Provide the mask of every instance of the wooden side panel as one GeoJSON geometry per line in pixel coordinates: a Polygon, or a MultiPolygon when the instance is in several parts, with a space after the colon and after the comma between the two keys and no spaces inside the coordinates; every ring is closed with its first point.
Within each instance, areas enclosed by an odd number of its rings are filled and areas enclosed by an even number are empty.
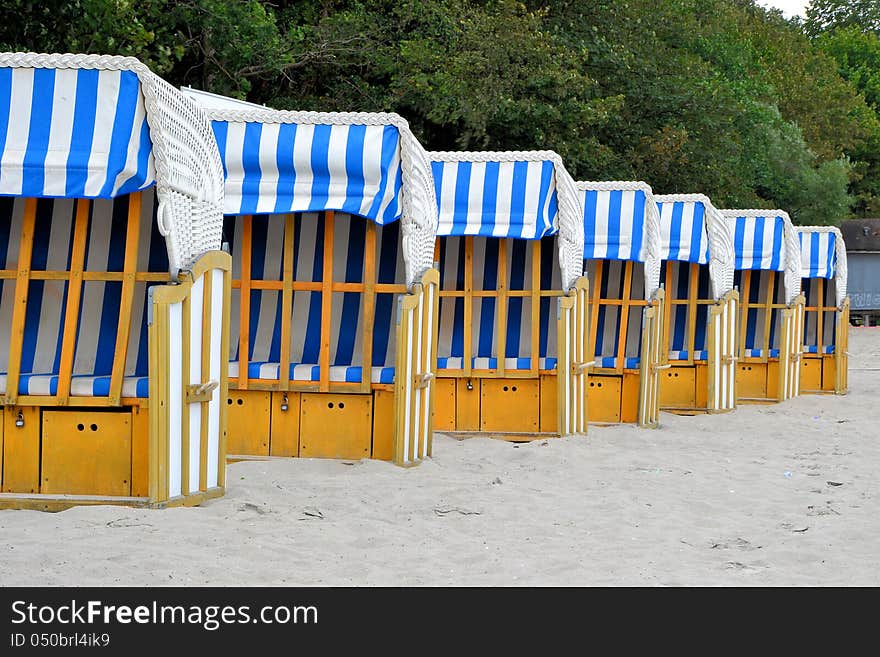
{"type": "Polygon", "coordinates": [[[481,396],[479,379],[456,379],[456,431],[480,431],[480,406],[481,396]]]}
{"type": "Polygon", "coordinates": [[[226,400],[228,415],[228,424],[227,451],[229,455],[268,456],[270,451],[271,392],[248,390],[230,390],[226,400]]]}
{"type": "Polygon", "coordinates": [[[705,409],[709,408],[709,367],[705,364],[697,364],[694,366],[695,372],[695,390],[696,400],[695,407],[698,409],[705,409]]]}
{"type": "Polygon", "coordinates": [[[558,433],[558,391],[557,376],[547,375],[541,375],[540,380],[540,431],[546,433],[558,433]]]}
{"type": "Polygon", "coordinates": [[[531,379],[482,379],[481,384],[481,415],[480,430],[488,432],[518,432],[535,433],[539,431],[539,381],[531,379]]]}
{"type": "Polygon", "coordinates": [[[395,397],[393,391],[377,390],[373,392],[372,459],[390,461],[393,457],[394,417],[395,409],[395,397]]]}
{"type": "Polygon", "coordinates": [[[621,384],[620,417],[620,421],[626,423],[634,423],[638,422],[639,404],[639,394],[641,386],[640,374],[625,372],[622,376],[621,384]]]}
{"type": "Polygon", "coordinates": [[[434,402],[434,429],[437,431],[454,431],[456,428],[456,389],[457,379],[453,378],[439,378],[435,381],[434,402]]]}
{"type": "Polygon", "coordinates": [[[4,422],[3,459],[4,463],[2,492],[29,493],[39,493],[40,441],[40,409],[36,407],[12,407],[4,408],[3,424],[4,422]],[[15,426],[20,413],[24,424],[20,427],[15,426]]]}
{"type": "Polygon", "coordinates": [[[44,411],[42,421],[43,443],[42,448],[41,493],[49,494],[129,496],[131,492],[132,455],[131,440],[131,412],[86,412],[44,411]]]}
{"type": "MultiPolygon", "coordinates": [[[[822,365],[822,373],[820,385],[820,389],[824,392],[835,392],[837,380],[836,364],[837,360],[835,355],[829,354],[817,359],[822,365]]],[[[802,369],[801,376],[803,382],[804,372],[807,362],[807,358],[802,363],[802,369]]]]}
{"type": "Polygon", "coordinates": [[[589,419],[590,423],[616,423],[621,421],[621,410],[622,376],[612,375],[607,376],[593,374],[589,377],[588,388],[588,399],[589,419]]]}
{"type": "Polygon", "coordinates": [[[149,414],[147,408],[136,407],[132,408],[131,423],[131,496],[147,497],[149,493],[149,414]]]}
{"type": "Polygon", "coordinates": [[[300,455],[304,457],[350,459],[369,458],[372,450],[372,395],[365,394],[302,393],[301,397],[300,440],[300,455]]]}
{"type": "Polygon", "coordinates": [[[271,412],[269,438],[269,455],[274,456],[285,456],[294,457],[299,455],[300,419],[300,407],[301,397],[300,393],[290,392],[272,392],[271,397],[271,412]]]}

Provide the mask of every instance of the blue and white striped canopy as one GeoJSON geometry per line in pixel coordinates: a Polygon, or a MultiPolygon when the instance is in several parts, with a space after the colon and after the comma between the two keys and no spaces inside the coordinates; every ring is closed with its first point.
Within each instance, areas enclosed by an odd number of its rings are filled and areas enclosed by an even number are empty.
{"type": "Polygon", "coordinates": [[[705,264],[709,263],[710,249],[707,228],[707,212],[706,201],[695,198],[682,200],[671,194],[670,196],[655,196],[660,216],[661,244],[661,259],[705,264]]]}
{"type": "Polygon", "coordinates": [[[802,278],[820,278],[833,279],[836,273],[837,260],[836,253],[836,244],[837,236],[834,232],[798,231],[801,251],[801,262],[802,278]]]}
{"type": "Polygon", "coordinates": [[[783,216],[770,213],[765,216],[740,215],[733,218],[734,224],[735,269],[740,270],[748,269],[757,270],[783,271],[785,267],[784,236],[785,226],[785,220],[783,216]]]}
{"type": "MultiPolygon", "coordinates": [[[[649,209],[650,188],[623,189],[625,188],[594,189],[584,188],[592,183],[578,183],[584,210],[584,259],[630,260],[644,263],[646,259],[646,213],[649,209]]],[[[609,188],[610,184],[597,184],[609,188]]]]}
{"type": "Polygon", "coordinates": [[[556,191],[556,163],[551,159],[516,159],[515,155],[500,153],[429,153],[439,211],[438,236],[457,236],[472,235],[529,239],[539,239],[557,232],[558,203],[556,191]]]}
{"type": "Polygon", "coordinates": [[[39,197],[84,198],[112,198],[147,188],[154,184],[154,166],[143,96],[138,76],[134,71],[58,68],[0,67],[0,195],[39,197]]]}
{"type": "Polygon", "coordinates": [[[381,225],[397,221],[402,213],[400,198],[402,183],[400,131],[393,125],[382,125],[234,122],[213,120],[212,124],[226,174],[225,211],[226,215],[301,212],[333,210],[363,216],[381,225]]]}

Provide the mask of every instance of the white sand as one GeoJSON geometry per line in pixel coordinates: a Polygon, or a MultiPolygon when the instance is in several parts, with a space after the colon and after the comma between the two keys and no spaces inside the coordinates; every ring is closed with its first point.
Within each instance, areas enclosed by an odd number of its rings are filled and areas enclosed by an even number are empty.
{"type": "Polygon", "coordinates": [[[660,431],[641,430],[631,427],[591,428],[588,438],[551,440],[519,445],[487,439],[456,440],[437,435],[433,460],[407,471],[381,462],[343,462],[300,459],[233,464],[228,470],[228,496],[199,508],[153,511],[111,507],[85,507],[54,514],[25,511],[0,511],[0,585],[876,585],[880,584],[880,431],[880,372],[864,368],[880,368],[880,328],[852,329],[851,392],[846,397],[806,396],[778,406],[745,406],[726,416],[680,417],[663,413],[660,431]]]}

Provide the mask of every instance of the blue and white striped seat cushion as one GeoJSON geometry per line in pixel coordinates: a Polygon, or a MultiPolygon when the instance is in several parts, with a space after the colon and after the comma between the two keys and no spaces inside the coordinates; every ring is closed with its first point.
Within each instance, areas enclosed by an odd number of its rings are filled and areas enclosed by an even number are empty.
{"type": "MultiPolygon", "coordinates": [[[[686,350],[681,350],[677,351],[669,351],[669,360],[688,360],[689,356],[689,352],[686,350]]],[[[708,351],[704,350],[695,351],[694,356],[694,360],[698,361],[707,360],[708,358],[708,351]]]]}
{"type": "MultiPolygon", "coordinates": [[[[595,362],[595,367],[616,369],[618,366],[618,358],[604,356],[606,357],[596,357],[595,362]]],[[[628,357],[624,359],[623,368],[626,369],[638,369],[640,366],[640,357],[628,357]]]]}
{"type": "MultiPolygon", "coordinates": [[[[248,379],[280,380],[280,362],[248,362],[248,379]]],[[[316,382],[320,380],[320,366],[316,364],[290,363],[289,380],[308,382],[316,382]]],[[[362,379],[362,366],[330,366],[329,378],[330,382],[339,382],[360,383],[362,379]]],[[[394,383],[395,367],[372,367],[371,372],[371,382],[377,384],[389,384],[394,383]]],[[[238,378],[240,371],[240,363],[232,360],[229,364],[229,378],[238,378]]]]}
{"type": "MultiPolygon", "coordinates": [[[[814,354],[819,354],[819,348],[815,345],[806,345],[802,346],[805,353],[814,354]]],[[[835,345],[824,345],[821,350],[821,353],[826,354],[831,354],[835,353],[835,345]]]]}
{"type": "MultiPolygon", "coordinates": [[[[249,329],[248,378],[279,379],[282,314],[282,296],[279,291],[251,290],[249,302],[249,329]]],[[[333,293],[331,320],[330,381],[360,381],[363,355],[363,321],[362,294],[357,292],[333,293]]],[[[290,339],[291,381],[319,381],[318,364],[320,360],[321,321],[321,292],[301,291],[293,292],[290,339]]],[[[343,213],[334,213],[333,281],[359,283],[363,281],[366,220],[343,213]]],[[[282,280],[285,215],[255,215],[252,220],[251,279],[256,280],[282,280]]],[[[302,213],[296,215],[294,226],[294,280],[302,282],[321,281],[322,275],[326,213],[302,213]]],[[[372,380],[376,383],[391,383],[396,353],[395,295],[388,293],[376,294],[372,348],[372,380]]],[[[405,271],[399,243],[399,221],[385,226],[377,227],[377,283],[404,285],[405,271]]],[[[239,290],[233,290],[231,305],[230,349],[230,378],[238,378],[241,294],[239,290]]],[[[226,217],[224,235],[232,243],[233,279],[241,279],[243,217],[226,217]]]]}
{"type": "MultiPolygon", "coordinates": [[[[461,357],[442,357],[438,359],[438,369],[444,369],[459,370],[464,368],[464,359],[461,357]]],[[[505,369],[516,370],[529,370],[531,367],[531,358],[504,358],[504,365],[505,369]]],[[[498,368],[498,358],[474,357],[472,360],[472,369],[476,369],[481,370],[498,368]]],[[[557,358],[539,358],[538,365],[538,370],[555,370],[557,363],[557,358]]]]}
{"type": "Polygon", "coordinates": [[[762,349],[746,348],[745,351],[745,357],[763,357],[767,356],[771,358],[777,358],[779,355],[779,349],[775,348],[769,349],[769,353],[762,349]]]}
{"type": "Polygon", "coordinates": [[[149,187],[154,184],[154,163],[142,92],[137,74],[131,71],[64,68],[53,69],[0,67],[0,194],[30,197],[111,198],[149,187]]]}
{"type": "MultiPolygon", "coordinates": [[[[77,375],[72,377],[71,382],[70,395],[74,397],[103,397],[110,395],[111,376],[97,376],[77,375]]],[[[52,396],[57,395],[59,376],[54,374],[22,374],[19,381],[18,394],[23,395],[45,395],[52,396]]],[[[140,377],[127,377],[123,378],[122,396],[132,398],[149,398],[149,380],[147,376],[140,377]]],[[[7,394],[7,374],[0,374],[0,394],[7,394]]]]}
{"type": "MultiPolygon", "coordinates": [[[[472,327],[464,326],[464,298],[441,297],[439,311],[438,358],[453,370],[453,363],[463,364],[465,331],[470,329],[474,362],[489,363],[490,359],[496,363],[498,358],[496,339],[497,304],[495,297],[473,298],[472,327]]],[[[508,297],[507,308],[505,366],[514,369],[529,369],[531,356],[531,298],[508,297]],[[523,367],[516,363],[526,363],[523,367]]],[[[473,290],[497,290],[497,280],[500,239],[474,237],[473,290]]],[[[440,258],[441,290],[464,290],[465,260],[464,237],[453,236],[440,239],[440,258]]],[[[531,285],[533,241],[509,239],[507,243],[507,277],[509,290],[522,290],[531,285]]],[[[556,298],[542,297],[540,301],[538,357],[551,369],[549,363],[554,362],[557,351],[556,298]]],[[[561,290],[561,277],[558,265],[555,237],[541,239],[541,260],[540,285],[542,290],[561,290]]],[[[496,368],[488,365],[479,367],[475,364],[475,369],[496,368]]]]}
{"type": "MultiPolygon", "coordinates": [[[[104,396],[109,387],[104,379],[110,375],[115,354],[122,286],[121,282],[85,281],[82,286],[76,342],[74,352],[72,396],[104,396]]],[[[30,280],[21,363],[20,394],[53,394],[60,368],[63,325],[67,307],[68,281],[30,280]]],[[[40,199],[37,203],[31,267],[33,271],[68,271],[70,266],[76,201],[69,199],[40,199]]],[[[121,272],[123,268],[128,207],[128,195],[112,200],[99,199],[92,202],[85,258],[85,270],[101,272],[121,272]]],[[[134,298],[124,374],[128,392],[147,397],[146,384],[137,380],[148,375],[147,283],[137,282],[134,287],[134,298]]],[[[154,190],[143,191],[138,256],[138,271],[167,273],[167,253],[164,240],[156,227],[154,190]]],[[[17,263],[25,202],[23,198],[0,197],[0,257],[0,269],[14,269],[17,263]]],[[[9,339],[14,302],[15,279],[0,280],[0,370],[5,378],[9,359],[9,339]]]]}

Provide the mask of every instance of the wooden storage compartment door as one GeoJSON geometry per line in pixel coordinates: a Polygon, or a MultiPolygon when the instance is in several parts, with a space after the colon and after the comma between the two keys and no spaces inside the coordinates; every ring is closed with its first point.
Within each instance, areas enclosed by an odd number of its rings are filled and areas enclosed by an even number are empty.
{"type": "Polygon", "coordinates": [[[41,493],[49,494],[96,495],[105,496],[129,496],[131,492],[131,412],[44,411],[42,422],[42,446],[41,493]]]}
{"type": "Polygon", "coordinates": [[[537,433],[539,429],[539,381],[535,379],[483,379],[481,383],[481,430],[488,432],[518,432],[537,433]]]}
{"type": "Polygon", "coordinates": [[[588,388],[588,399],[589,421],[601,423],[617,423],[621,421],[621,375],[612,375],[606,376],[593,374],[589,377],[588,388]]]}
{"type": "Polygon", "coordinates": [[[371,454],[372,440],[372,397],[371,393],[359,394],[303,393],[301,399],[300,438],[300,456],[307,457],[349,459],[369,458],[371,454]]]}
{"type": "Polygon", "coordinates": [[[228,412],[227,455],[269,456],[270,439],[271,392],[247,390],[249,391],[229,390],[226,401],[228,412]]]}
{"type": "Polygon", "coordinates": [[[40,409],[36,407],[21,407],[7,406],[3,413],[3,469],[2,492],[21,493],[38,493],[40,485],[39,478],[40,454],[40,409]],[[23,426],[15,426],[19,420],[23,426]]]}
{"type": "Polygon", "coordinates": [[[434,383],[435,387],[434,396],[434,427],[435,431],[455,431],[456,427],[456,378],[437,378],[434,383]]]}
{"type": "Polygon", "coordinates": [[[737,369],[737,381],[738,399],[767,399],[768,384],[767,367],[767,363],[750,363],[740,363],[737,369]]]}
{"type": "Polygon", "coordinates": [[[660,397],[660,408],[679,409],[696,409],[696,377],[695,366],[674,366],[661,372],[660,397]]]}
{"type": "Polygon", "coordinates": [[[823,374],[823,369],[822,365],[823,361],[822,357],[804,357],[801,364],[800,385],[801,392],[816,392],[822,390],[823,374]]]}

